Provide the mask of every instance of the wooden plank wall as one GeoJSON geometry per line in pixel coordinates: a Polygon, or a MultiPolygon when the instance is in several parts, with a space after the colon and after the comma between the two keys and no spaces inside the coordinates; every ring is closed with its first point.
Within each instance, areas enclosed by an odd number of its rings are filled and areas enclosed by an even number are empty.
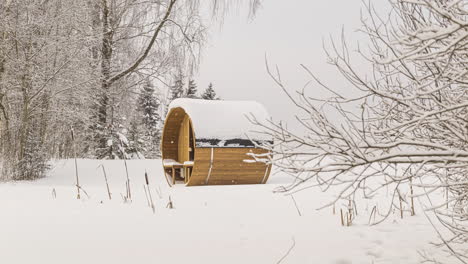
{"type": "Polygon", "coordinates": [[[185,111],[181,108],[174,108],[169,112],[165,121],[163,132],[161,148],[162,156],[163,159],[169,159],[178,160],[178,144],[180,127],[186,115],[185,111]]]}
{"type": "Polygon", "coordinates": [[[189,143],[190,138],[189,134],[190,128],[189,130],[190,123],[188,115],[185,115],[185,116],[179,130],[178,145],[178,160],[181,164],[182,163],[186,161],[189,161],[189,153],[190,141],[189,143]]]}
{"type": "Polygon", "coordinates": [[[258,184],[265,183],[268,178],[272,168],[263,163],[247,163],[243,161],[253,159],[245,153],[252,152],[258,154],[265,153],[267,150],[252,148],[213,148],[213,164],[210,177],[207,183],[206,180],[210,170],[211,148],[195,148],[195,160],[193,172],[187,186],[206,185],[218,185],[241,184],[258,184]]]}

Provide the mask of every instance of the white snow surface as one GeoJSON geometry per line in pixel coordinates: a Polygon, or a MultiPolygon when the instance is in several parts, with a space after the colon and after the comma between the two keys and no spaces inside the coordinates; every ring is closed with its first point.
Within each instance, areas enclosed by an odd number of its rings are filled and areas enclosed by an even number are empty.
{"type": "Polygon", "coordinates": [[[182,164],[172,159],[163,159],[163,165],[166,166],[181,165],[182,165],[182,164]]]}
{"type": "Polygon", "coordinates": [[[271,136],[261,133],[256,133],[262,131],[261,127],[254,125],[249,119],[254,118],[263,123],[269,119],[270,117],[264,106],[257,102],[253,101],[206,100],[183,98],[178,98],[171,102],[169,109],[180,107],[184,109],[186,113],[190,116],[196,138],[225,140],[234,139],[268,140],[272,140],[271,136]]]}
{"type": "Polygon", "coordinates": [[[336,214],[330,208],[315,210],[335,197],[332,193],[324,193],[317,189],[309,189],[293,194],[301,213],[300,217],[291,197],[272,192],[277,187],[288,183],[292,180],[284,174],[273,174],[266,185],[253,185],[186,187],[180,185],[170,188],[163,175],[161,160],[141,160],[127,161],[133,202],[124,202],[121,195],[125,193],[125,166],[123,161],[78,160],[80,183],[89,196],[82,193],[82,199],[76,200],[74,165],[72,160],[54,161],[54,167],[47,178],[29,182],[13,182],[0,184],[0,258],[2,263],[90,264],[95,263],[123,264],[136,263],[202,263],[207,264],[276,263],[284,257],[281,264],[294,263],[346,264],[357,263],[419,263],[422,259],[419,253],[426,253],[446,263],[457,263],[439,249],[435,249],[429,242],[437,242],[436,235],[420,209],[416,209],[417,215],[412,217],[406,211],[404,218],[400,220],[399,211],[393,212],[388,220],[376,226],[368,226],[369,214],[375,204],[384,213],[386,197],[375,200],[362,200],[357,202],[358,215],[352,227],[342,227],[340,223],[340,209],[346,210],[346,201],[336,203],[336,214]],[[148,173],[151,193],[156,207],[155,214],[148,205],[144,192],[145,172],[148,173]],[[101,165],[105,167],[112,197],[109,201],[101,165]],[[170,197],[175,209],[166,208],[170,197]],[[286,253],[293,244],[293,238],[296,244],[285,258],[286,253]]]}

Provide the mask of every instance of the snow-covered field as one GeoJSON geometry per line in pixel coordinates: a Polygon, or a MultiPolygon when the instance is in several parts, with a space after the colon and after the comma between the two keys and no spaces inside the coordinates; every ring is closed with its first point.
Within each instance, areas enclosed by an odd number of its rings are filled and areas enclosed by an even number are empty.
{"type": "Polygon", "coordinates": [[[333,214],[332,208],[315,210],[333,197],[316,189],[307,189],[294,195],[302,215],[298,214],[291,197],[272,192],[275,188],[288,183],[291,179],[281,174],[272,175],[267,185],[258,185],[190,187],[178,186],[169,188],[163,175],[160,160],[128,161],[133,201],[125,204],[121,195],[125,193],[125,169],[123,161],[78,160],[80,183],[90,197],[83,194],[81,200],[76,200],[76,194],[73,161],[56,161],[48,177],[34,182],[6,183],[0,184],[0,263],[45,263],[49,264],[94,263],[260,263],[366,263],[420,263],[422,252],[448,263],[457,263],[446,257],[445,253],[429,244],[437,239],[432,227],[418,207],[416,216],[411,217],[407,212],[403,220],[396,211],[386,222],[376,226],[368,226],[369,215],[375,201],[362,201],[358,203],[358,216],[352,227],[341,227],[339,209],[345,207],[345,202],[336,205],[337,214],[333,214]],[[148,207],[143,185],[145,169],[149,174],[151,190],[156,206],[155,213],[148,207]],[[105,164],[113,200],[109,200],[100,164],[105,164]],[[173,202],[175,209],[166,208],[170,196],[173,202]]]}

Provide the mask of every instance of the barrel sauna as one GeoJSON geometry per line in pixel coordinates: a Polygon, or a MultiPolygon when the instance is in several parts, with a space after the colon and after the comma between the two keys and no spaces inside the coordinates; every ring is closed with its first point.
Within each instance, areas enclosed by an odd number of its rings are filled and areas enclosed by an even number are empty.
{"type": "Polygon", "coordinates": [[[250,184],[261,184],[266,183],[271,171],[271,166],[269,152],[263,146],[273,143],[270,136],[260,131],[259,127],[250,122],[254,118],[259,121],[266,121],[270,116],[261,104],[251,101],[233,101],[192,99],[184,98],[175,100],[170,104],[168,113],[165,120],[161,145],[162,158],[165,175],[170,185],[181,183],[187,186],[213,185],[250,184]]]}

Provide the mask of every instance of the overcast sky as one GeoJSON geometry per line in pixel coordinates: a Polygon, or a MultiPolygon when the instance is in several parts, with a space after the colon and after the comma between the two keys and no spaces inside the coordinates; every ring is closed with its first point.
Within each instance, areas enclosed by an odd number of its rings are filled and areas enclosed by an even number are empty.
{"type": "MultiPolygon", "coordinates": [[[[226,17],[224,25],[221,29],[211,29],[211,38],[206,48],[197,80],[200,90],[204,89],[209,82],[213,82],[218,93],[223,99],[232,100],[255,100],[263,103],[274,118],[291,122],[294,110],[280,89],[273,82],[267,74],[265,66],[265,53],[271,65],[276,65],[280,68],[283,80],[291,90],[301,88],[309,79],[304,71],[299,66],[302,62],[327,82],[340,86],[339,90],[347,88],[338,81],[337,73],[331,66],[327,65],[322,46],[322,38],[339,37],[343,26],[349,42],[356,43],[361,36],[354,31],[360,27],[360,11],[363,6],[361,0],[332,0],[322,1],[300,0],[264,0],[262,7],[253,21],[248,21],[246,17],[247,11],[233,12],[226,17]]],[[[324,92],[311,85],[309,91],[319,93],[324,92]]],[[[383,0],[378,0],[372,4],[382,4],[383,0]]]]}

